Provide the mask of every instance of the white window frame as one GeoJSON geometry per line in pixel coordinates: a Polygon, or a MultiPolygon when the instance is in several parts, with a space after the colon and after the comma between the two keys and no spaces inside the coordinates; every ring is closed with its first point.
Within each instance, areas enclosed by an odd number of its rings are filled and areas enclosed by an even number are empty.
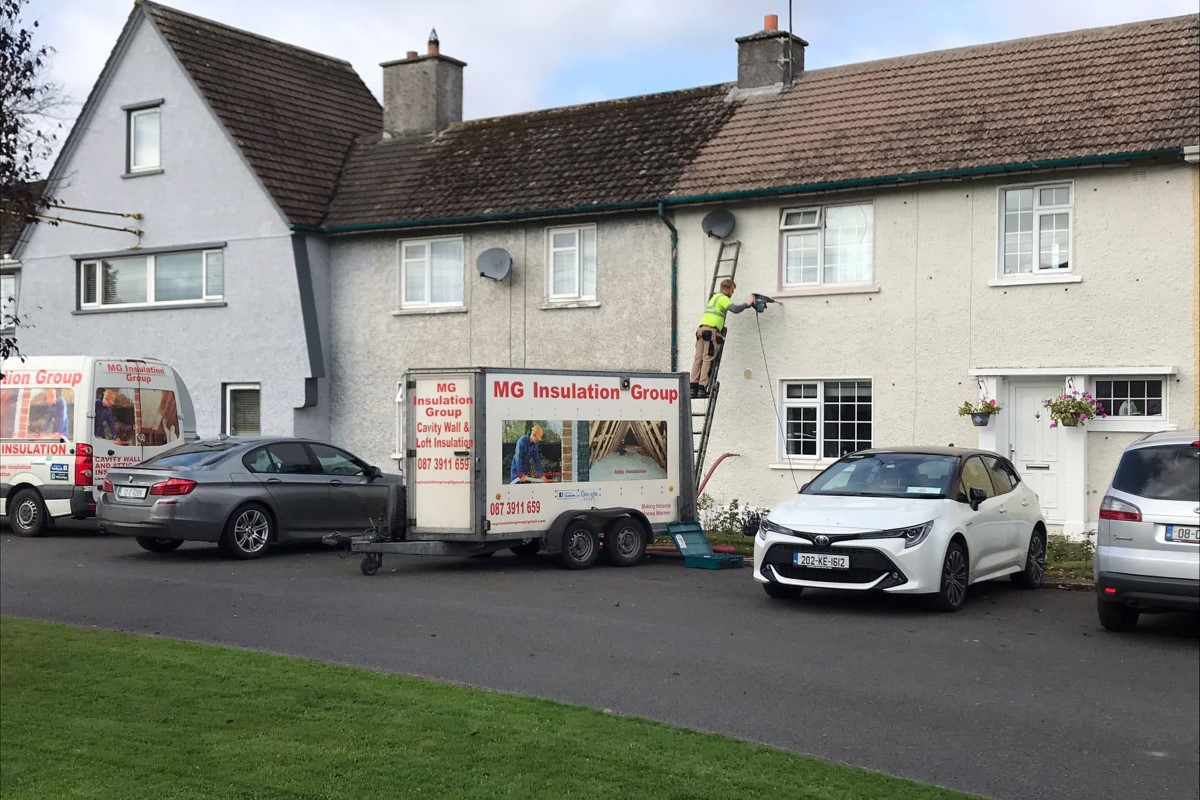
{"type": "Polygon", "coordinates": [[[1122,416],[1115,413],[1116,409],[1104,409],[1109,415],[1104,419],[1095,419],[1089,422],[1089,426],[1096,427],[1093,423],[1099,423],[1100,427],[1118,426],[1123,427],[1130,427],[1135,430],[1162,430],[1170,418],[1169,414],[1170,376],[1159,374],[1115,375],[1096,374],[1088,376],[1088,391],[1096,398],[1097,382],[1102,381],[1126,382],[1139,381],[1157,381],[1162,384],[1161,413],[1154,415],[1128,415],[1122,416]]]}
{"type": "Polygon", "coordinates": [[[127,112],[128,142],[127,169],[132,174],[161,170],[162,160],[161,156],[162,134],[162,127],[161,106],[156,105],[149,107],[132,109],[127,112]],[[154,115],[158,117],[158,141],[155,148],[156,158],[154,164],[139,164],[135,163],[136,145],[136,119],[140,117],[154,115]]]}
{"type": "Polygon", "coordinates": [[[1074,239],[1075,221],[1074,201],[1076,197],[1076,188],[1073,180],[1065,180],[1007,185],[999,187],[997,198],[997,236],[996,243],[997,253],[995,283],[1028,283],[1076,281],[1078,277],[1075,267],[1077,262],[1074,239]],[[1004,273],[1005,245],[1005,222],[1006,192],[1032,189],[1034,199],[1033,214],[1033,267],[1031,272],[1004,273]],[[1068,216],[1068,268],[1042,267],[1040,260],[1040,222],[1042,217],[1066,212],[1068,216]],[[1041,190],[1063,188],[1069,189],[1069,202],[1062,205],[1042,205],[1040,199],[1041,190]]]}
{"type": "Polygon", "coordinates": [[[780,379],[778,389],[780,419],[777,429],[777,456],[779,464],[784,467],[807,466],[834,463],[840,456],[823,456],[826,439],[824,433],[825,417],[825,385],[831,383],[865,382],[870,385],[872,417],[869,423],[872,427],[869,446],[873,446],[876,436],[875,404],[876,400],[874,382],[871,378],[859,376],[821,378],[796,378],[780,379]],[[816,408],[816,454],[812,455],[788,454],[787,449],[787,409],[802,407],[816,408]],[[812,398],[787,398],[787,387],[801,384],[816,385],[816,396],[812,398]]]}
{"type": "Polygon", "coordinates": [[[399,308],[408,309],[464,308],[466,301],[466,292],[465,269],[466,253],[464,237],[460,235],[401,240],[397,241],[398,286],[399,308]],[[459,242],[463,262],[460,273],[462,300],[434,303],[429,300],[432,289],[432,245],[441,242],[459,242]],[[424,258],[425,268],[425,300],[410,300],[406,295],[406,277],[409,260],[405,255],[405,248],[423,245],[425,254],[424,258]]]}
{"type": "Polygon", "coordinates": [[[222,256],[222,288],[225,282],[224,253],[223,249],[210,249],[201,251],[185,250],[142,255],[134,254],[116,256],[106,259],[91,259],[79,262],[79,309],[122,309],[148,307],[188,306],[205,303],[218,303],[224,301],[224,287],[219,295],[211,291],[208,282],[208,263],[210,255],[217,254],[222,256]],[[155,296],[155,279],[156,259],[157,255],[182,255],[196,252],[202,254],[200,263],[202,294],[200,298],[168,301],[156,301],[155,296]],[[103,261],[114,261],[135,258],[146,258],[146,301],[131,303],[104,303],[101,267],[103,261]],[[87,272],[95,270],[96,295],[91,301],[87,296],[87,272]]]}
{"type": "MultiPolygon", "coordinates": [[[[585,230],[592,232],[593,241],[598,252],[598,234],[596,224],[546,228],[547,257],[546,262],[546,285],[547,301],[551,303],[594,302],[597,298],[597,290],[594,286],[591,294],[584,294],[583,289],[583,265],[582,248],[583,234],[585,230]],[[554,255],[566,252],[575,252],[574,264],[576,292],[572,294],[555,293],[554,288],[554,255]],[[564,233],[573,233],[575,244],[570,247],[554,247],[554,235],[564,233]]],[[[596,254],[597,284],[599,275],[598,253],[596,254]]]]}
{"type": "Polygon", "coordinates": [[[258,392],[259,399],[260,415],[259,436],[262,432],[262,395],[260,383],[228,383],[223,385],[224,397],[224,408],[223,431],[226,435],[231,435],[233,410],[231,395],[233,391],[246,391],[253,390],[258,392]]]}
{"type": "Polygon", "coordinates": [[[10,297],[12,298],[11,309],[8,313],[13,317],[19,317],[20,283],[20,274],[18,270],[0,272],[0,330],[7,330],[13,327],[9,321],[4,315],[4,307],[10,297]],[[4,283],[8,280],[12,281],[11,296],[4,288],[4,283]]]}
{"type": "Polygon", "coordinates": [[[843,289],[869,288],[875,285],[875,209],[872,201],[857,202],[828,204],[820,206],[803,206],[786,208],[781,211],[779,226],[779,286],[785,290],[818,289],[822,288],[843,289]],[[871,209],[871,257],[870,274],[865,280],[841,282],[826,282],[824,278],[825,266],[825,239],[826,211],[831,208],[854,207],[863,206],[871,209]],[[788,238],[798,232],[817,232],[817,280],[808,282],[788,282],[787,277],[788,238]],[[787,225],[788,215],[815,212],[815,220],[787,225]]]}

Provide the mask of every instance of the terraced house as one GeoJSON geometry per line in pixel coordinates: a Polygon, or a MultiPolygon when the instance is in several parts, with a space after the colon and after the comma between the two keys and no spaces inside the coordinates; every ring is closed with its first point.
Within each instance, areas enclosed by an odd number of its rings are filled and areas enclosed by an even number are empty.
{"type": "Polygon", "coordinates": [[[1051,522],[1074,534],[1094,527],[1099,499],[1122,447],[1143,432],[1196,425],[1200,230],[1200,18],[1194,15],[814,70],[804,68],[808,43],[773,27],[739,38],[731,83],[491,119],[462,120],[464,63],[440,53],[438,44],[384,65],[384,98],[378,106],[346,64],[144,2],[122,37],[145,45],[119,44],[51,180],[73,174],[71,205],[123,202],[122,206],[180,210],[144,223],[146,246],[221,254],[222,293],[165,310],[154,297],[108,306],[110,274],[92,280],[87,265],[127,256],[117,243],[94,247],[40,227],[20,247],[23,305],[33,302],[47,321],[24,339],[30,353],[76,350],[85,330],[92,349],[133,348],[175,362],[188,378],[210,429],[218,422],[223,387],[242,381],[261,387],[263,429],[324,432],[378,463],[401,456],[400,376],[407,367],[475,365],[650,370],[686,369],[717,261],[738,243],[737,300],[754,291],[777,299],[765,313],[731,317],[710,455],[733,451],[708,484],[716,499],[771,505],[844,452],[872,445],[933,444],[979,445],[1012,454],[1051,522]],[[138,155],[140,110],[160,113],[161,173],[139,176],[133,164],[94,178],[102,153],[138,155]],[[1043,399],[1073,389],[1096,394],[1110,416],[1081,427],[1050,427],[1043,399]],[[997,399],[1004,411],[981,428],[955,413],[961,403],[997,399]],[[478,256],[497,247],[512,270],[502,279],[479,274],[478,256]],[[701,222],[713,210],[731,212],[736,227],[722,240],[707,234],[701,222]],[[173,136],[171,116],[188,108],[204,140],[173,136]],[[72,162],[92,139],[97,151],[72,162]]]}

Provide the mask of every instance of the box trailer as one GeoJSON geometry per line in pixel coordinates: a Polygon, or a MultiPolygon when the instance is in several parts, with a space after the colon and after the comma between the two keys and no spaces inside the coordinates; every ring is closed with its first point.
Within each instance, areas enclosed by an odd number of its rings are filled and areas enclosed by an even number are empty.
{"type": "Polygon", "coordinates": [[[483,556],[508,548],[520,554],[552,553],[568,568],[590,568],[602,554],[612,563],[625,567],[640,562],[653,536],[665,532],[668,524],[696,521],[691,416],[686,373],[542,370],[509,368],[464,368],[408,370],[403,381],[405,488],[394,493],[386,525],[376,534],[351,541],[351,551],[364,553],[362,572],[373,575],[386,553],[483,556]]]}

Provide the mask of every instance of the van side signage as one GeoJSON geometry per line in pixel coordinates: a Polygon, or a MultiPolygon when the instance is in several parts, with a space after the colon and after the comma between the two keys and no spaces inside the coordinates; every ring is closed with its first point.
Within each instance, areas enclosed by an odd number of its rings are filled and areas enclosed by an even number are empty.
{"type": "Polygon", "coordinates": [[[10,456],[33,455],[68,455],[68,444],[61,443],[0,442],[0,455],[10,456]]]}
{"type": "Polygon", "coordinates": [[[63,386],[74,388],[82,382],[83,376],[81,372],[66,372],[41,369],[34,371],[9,371],[0,376],[0,383],[11,386],[39,386],[48,385],[56,387],[63,386]]]}

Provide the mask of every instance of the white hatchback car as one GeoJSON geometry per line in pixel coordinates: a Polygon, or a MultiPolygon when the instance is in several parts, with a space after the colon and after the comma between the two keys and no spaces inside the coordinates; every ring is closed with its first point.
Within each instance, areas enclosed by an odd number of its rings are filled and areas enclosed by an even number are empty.
{"type": "Polygon", "coordinates": [[[1043,578],[1046,549],[1046,528],[1036,494],[1023,482],[1009,460],[989,451],[934,447],[863,450],[843,457],[762,519],[755,541],[753,575],[770,597],[792,599],[808,588],[928,595],[935,609],[956,612],[963,604],[970,584],[1007,575],[1022,588],[1038,588],[1043,578]]]}

